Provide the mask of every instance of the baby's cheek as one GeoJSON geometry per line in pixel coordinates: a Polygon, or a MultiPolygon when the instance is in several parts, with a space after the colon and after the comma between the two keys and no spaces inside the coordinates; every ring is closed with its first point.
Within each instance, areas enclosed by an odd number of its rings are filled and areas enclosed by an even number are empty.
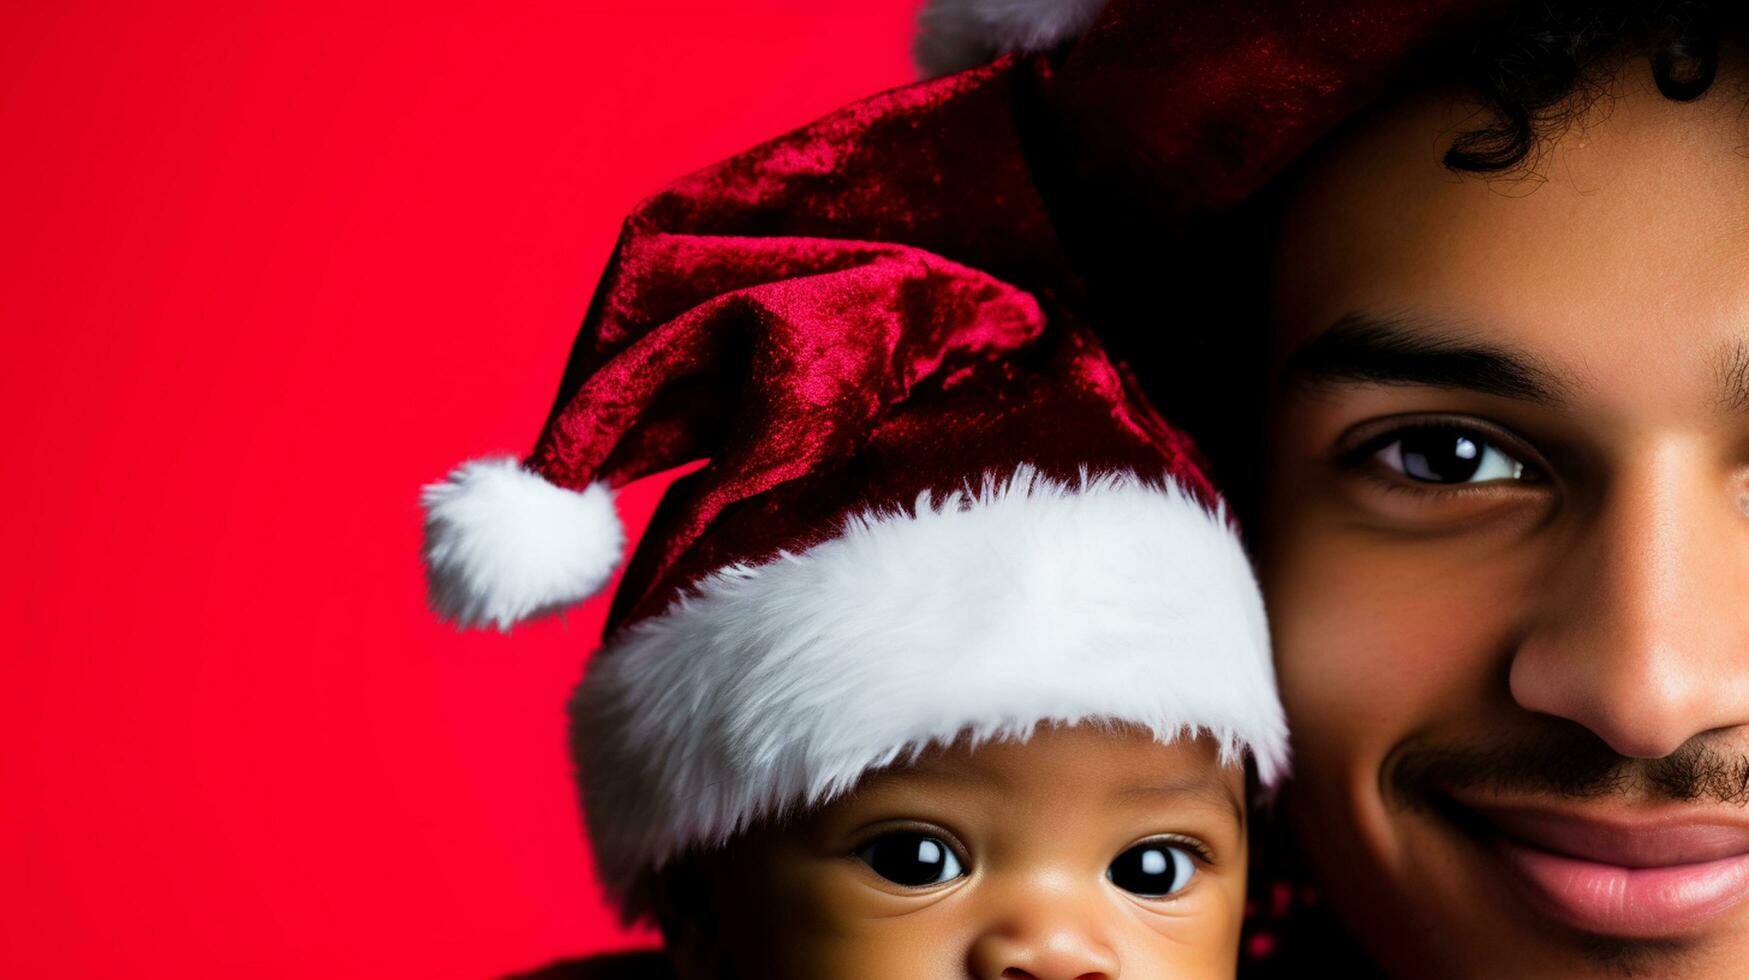
{"type": "Polygon", "coordinates": [[[964,976],[966,940],[943,908],[919,907],[917,901],[887,894],[860,881],[849,869],[816,860],[773,861],[735,916],[745,927],[735,960],[740,975],[766,978],[879,977],[959,977],[964,976]]]}
{"type": "Polygon", "coordinates": [[[921,911],[885,918],[860,917],[839,906],[821,904],[808,908],[786,909],[772,918],[765,950],[742,964],[745,976],[796,978],[850,977],[943,978],[964,976],[966,939],[949,922],[921,911]]]}
{"type": "Polygon", "coordinates": [[[802,940],[807,948],[794,961],[795,970],[788,976],[813,978],[838,977],[948,978],[964,975],[964,960],[950,958],[946,945],[951,938],[932,934],[928,929],[903,927],[883,929],[856,937],[845,937],[831,943],[811,943],[806,937],[802,940]]]}
{"type": "Polygon", "coordinates": [[[1159,906],[1157,911],[1143,906],[1121,932],[1120,955],[1124,976],[1191,978],[1232,978],[1235,974],[1243,918],[1245,870],[1243,866],[1209,874],[1179,901],[1159,906]]]}

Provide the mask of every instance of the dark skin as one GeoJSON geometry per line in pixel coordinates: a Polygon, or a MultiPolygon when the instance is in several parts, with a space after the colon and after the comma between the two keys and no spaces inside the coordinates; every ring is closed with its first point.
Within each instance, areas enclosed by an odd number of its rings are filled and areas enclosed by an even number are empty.
{"type": "Polygon", "coordinates": [[[667,944],[681,977],[889,977],[991,980],[1116,980],[1120,977],[1233,977],[1244,898],[1246,859],[1242,767],[1220,763],[1218,747],[1206,737],[1162,744],[1145,732],[1084,727],[1042,728],[1029,739],[932,749],[916,761],[871,774],[852,793],[785,822],[758,828],[664,879],[667,944]],[[935,864],[917,864],[918,847],[935,864]]]}
{"type": "Polygon", "coordinates": [[[1749,631],[1749,164],[1740,59],[1730,59],[1706,97],[1677,104],[1653,90],[1645,63],[1630,61],[1595,108],[1549,143],[1530,171],[1494,181],[1451,174],[1440,156],[1473,110],[1458,90],[1413,93],[1377,111],[1331,143],[1290,192],[1272,283],[1277,386],[1260,559],[1296,762],[1285,804],[1302,853],[1342,922],[1393,975],[1472,977],[1741,976],[1749,935],[1749,631]]]}

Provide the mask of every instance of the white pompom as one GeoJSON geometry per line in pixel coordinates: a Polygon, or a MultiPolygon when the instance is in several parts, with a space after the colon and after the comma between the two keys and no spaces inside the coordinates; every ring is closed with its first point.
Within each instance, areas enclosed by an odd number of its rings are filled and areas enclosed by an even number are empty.
{"type": "Polygon", "coordinates": [[[445,481],[424,486],[420,499],[426,511],[424,554],[431,607],[463,628],[493,624],[506,631],[513,624],[572,606],[606,586],[620,558],[625,536],[607,486],[593,482],[582,493],[559,487],[521,466],[515,458],[506,456],[469,461],[454,469],[445,481]]]}
{"type": "Polygon", "coordinates": [[[929,0],[918,15],[919,32],[913,50],[915,62],[927,77],[952,74],[987,62],[1008,51],[1041,51],[1082,34],[1093,21],[1106,0],[929,0]]]}

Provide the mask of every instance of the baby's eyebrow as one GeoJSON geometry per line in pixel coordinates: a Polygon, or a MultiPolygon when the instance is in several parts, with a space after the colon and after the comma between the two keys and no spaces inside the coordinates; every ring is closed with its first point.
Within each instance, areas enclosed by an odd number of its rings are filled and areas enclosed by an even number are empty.
{"type": "Polygon", "coordinates": [[[1246,818],[1245,809],[1239,798],[1225,782],[1212,779],[1194,779],[1175,782],[1156,782],[1131,784],[1114,790],[1114,797],[1166,797],[1177,800],[1194,799],[1216,804],[1224,803],[1230,808],[1235,819],[1241,828],[1245,827],[1246,818]]]}
{"type": "Polygon", "coordinates": [[[963,784],[969,781],[994,785],[1001,781],[996,774],[979,765],[957,764],[925,757],[889,773],[894,777],[908,780],[915,779],[963,784]]]}

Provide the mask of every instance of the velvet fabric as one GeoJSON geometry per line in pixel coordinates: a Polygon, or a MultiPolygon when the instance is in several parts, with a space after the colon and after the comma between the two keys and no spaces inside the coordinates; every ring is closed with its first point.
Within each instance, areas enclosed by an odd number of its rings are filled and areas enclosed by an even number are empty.
{"type": "Polygon", "coordinates": [[[592,479],[616,485],[706,456],[712,463],[673,486],[626,569],[609,619],[610,633],[632,613],[657,613],[691,577],[735,560],[770,557],[778,546],[798,547],[831,511],[821,479],[771,498],[770,492],[852,452],[877,419],[919,382],[942,387],[954,374],[1039,341],[1047,322],[1067,317],[1057,291],[1075,288],[1012,132],[1013,66],[1009,63],[883,94],[684,179],[641,204],[629,217],[564,373],[556,408],[527,465],[558,485],[579,489],[592,479]],[[689,553],[705,527],[733,503],[782,515],[769,534],[712,534],[721,543],[689,553]]]}
{"type": "MultiPolygon", "coordinates": [[[[1086,36],[1065,50],[1017,58],[877,95],[672,184],[631,213],[572,352],[551,417],[526,464],[556,484],[578,490],[594,479],[616,486],[702,457],[712,462],[673,487],[627,569],[608,626],[660,611],[691,578],[736,560],[754,560],[810,542],[805,529],[852,504],[821,471],[844,463],[866,440],[893,454],[890,475],[855,477],[894,500],[920,489],[950,489],[965,477],[947,433],[981,431],[1000,423],[935,408],[900,426],[882,419],[918,388],[939,397],[963,385],[988,389],[999,357],[1080,378],[1088,398],[1112,398],[1119,381],[1086,326],[1155,362],[1196,352],[1196,326],[1170,320],[1173,297],[1150,289],[1132,264],[1191,217],[1240,202],[1401,72],[1423,42],[1487,7],[1473,0],[1167,3],[1111,0],[1086,36]],[[1089,296],[1117,275],[1127,280],[1104,296],[1089,296]]],[[[1033,443],[1068,447],[1084,441],[1074,412],[1029,414],[1033,443]]],[[[1166,436],[1186,460],[1171,464],[1200,494],[1212,494],[1181,435],[1166,436]]],[[[1143,407],[1124,425],[1167,432],[1143,407]]],[[[1125,452],[1088,446],[1089,459],[1125,452]]]]}
{"type": "Polygon", "coordinates": [[[1178,437],[1137,399],[1060,296],[1075,287],[1011,131],[1012,62],[886,95],[846,110],[677,183],[639,207],[630,218],[566,371],[560,403],[528,463],[555,484],[579,490],[593,479],[616,485],[699,458],[712,461],[671,488],[630,561],[616,595],[609,628],[662,611],[687,583],[720,567],[805,547],[854,509],[911,503],[919,491],[950,492],[985,469],[1006,473],[1023,460],[1065,479],[1087,464],[1172,476],[1207,500],[1213,494],[1178,437]],[[954,254],[975,257],[980,269],[954,262],[954,254]],[[962,139],[942,141],[939,127],[959,132],[962,139]]]}
{"type": "Polygon", "coordinates": [[[1032,295],[923,250],[889,245],[791,238],[692,252],[692,242],[677,241],[655,266],[708,285],[707,299],[640,335],[590,374],[557,417],[537,450],[536,465],[549,480],[577,489],[596,479],[618,482],[705,456],[711,462],[672,485],[627,568],[614,602],[617,624],[660,613],[696,578],[738,563],[756,563],[824,541],[857,512],[907,509],[926,491],[937,498],[1029,463],[1047,475],[1074,484],[1081,472],[1129,471],[1155,481],[1173,480],[1212,508],[1216,499],[1186,438],[1160,420],[1087,329],[1065,310],[1050,324],[1032,295]]]}

